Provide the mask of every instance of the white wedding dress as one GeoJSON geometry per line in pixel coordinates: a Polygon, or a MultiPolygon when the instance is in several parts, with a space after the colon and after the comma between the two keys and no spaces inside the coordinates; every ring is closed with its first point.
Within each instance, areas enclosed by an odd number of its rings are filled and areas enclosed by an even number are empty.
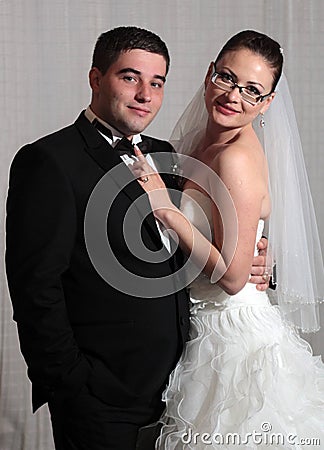
{"type": "MultiPolygon", "coordinates": [[[[211,284],[206,276],[200,275],[190,286],[191,307],[191,325],[190,336],[180,360],[170,377],[169,384],[163,395],[167,407],[161,419],[163,426],[156,444],[156,449],[206,449],[215,448],[220,450],[235,449],[309,449],[324,449],[324,366],[320,357],[314,357],[308,344],[298,336],[294,329],[283,320],[277,306],[272,306],[266,293],[258,291],[254,285],[249,283],[236,295],[230,296],[215,284],[211,284]]],[[[211,224],[210,199],[198,191],[188,190],[183,198],[181,209],[193,224],[203,233],[208,233],[202,228],[201,207],[211,224]]],[[[260,239],[264,223],[260,219],[256,241],[260,239]]]]}

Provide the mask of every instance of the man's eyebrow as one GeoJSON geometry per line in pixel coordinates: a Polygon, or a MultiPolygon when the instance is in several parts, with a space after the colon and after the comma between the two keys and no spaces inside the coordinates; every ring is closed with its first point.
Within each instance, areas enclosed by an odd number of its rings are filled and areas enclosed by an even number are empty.
{"type": "Polygon", "coordinates": [[[141,72],[133,68],[127,67],[122,69],[117,73],[120,74],[124,73],[128,73],[130,72],[140,76],[141,72]]]}
{"type": "MultiPolygon", "coordinates": [[[[119,74],[128,73],[132,73],[136,75],[141,75],[141,72],[135,69],[130,67],[127,67],[122,69],[117,73],[119,74]]],[[[159,79],[165,83],[166,81],[166,77],[161,75],[156,74],[151,78],[158,79],[159,79]]]]}

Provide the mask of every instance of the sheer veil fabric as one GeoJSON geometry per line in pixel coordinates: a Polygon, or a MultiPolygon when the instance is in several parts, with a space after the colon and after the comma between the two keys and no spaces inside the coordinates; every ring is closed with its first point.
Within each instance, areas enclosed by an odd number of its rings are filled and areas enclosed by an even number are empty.
{"type": "MultiPolygon", "coordinates": [[[[268,256],[267,267],[276,267],[273,275],[276,286],[276,291],[268,290],[273,302],[278,304],[286,319],[292,323],[303,332],[314,332],[319,330],[319,304],[323,302],[324,290],[324,272],[319,235],[316,220],[296,119],[286,77],[282,75],[276,90],[276,95],[264,117],[266,126],[261,130],[255,129],[263,144],[269,167],[269,187],[271,195],[272,211],[267,225],[268,247],[268,256]]],[[[204,133],[208,117],[204,100],[204,87],[202,84],[178,121],[170,137],[170,141],[178,153],[189,155],[196,147],[204,133]]]]}

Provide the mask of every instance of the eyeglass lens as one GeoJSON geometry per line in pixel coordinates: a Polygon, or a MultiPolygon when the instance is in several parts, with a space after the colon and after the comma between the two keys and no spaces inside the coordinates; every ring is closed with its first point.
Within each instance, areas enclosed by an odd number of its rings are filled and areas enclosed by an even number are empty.
{"type": "Polygon", "coordinates": [[[248,93],[244,87],[240,87],[231,80],[226,79],[222,79],[219,74],[215,73],[212,78],[213,85],[214,84],[225,91],[229,92],[235,88],[236,87],[238,87],[242,99],[250,103],[255,104],[259,101],[259,95],[254,95],[249,92],[248,93]]]}

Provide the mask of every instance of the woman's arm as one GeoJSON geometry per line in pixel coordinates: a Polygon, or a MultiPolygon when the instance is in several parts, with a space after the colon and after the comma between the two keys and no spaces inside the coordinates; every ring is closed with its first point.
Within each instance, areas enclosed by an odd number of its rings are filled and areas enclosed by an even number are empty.
{"type": "Polygon", "coordinates": [[[229,215],[231,211],[227,202],[223,202],[211,185],[212,196],[217,202],[217,206],[213,202],[213,214],[214,236],[216,246],[222,249],[222,255],[225,260],[227,269],[221,280],[221,287],[226,291],[239,291],[248,280],[251,273],[254,254],[257,229],[262,212],[262,202],[267,191],[265,174],[263,166],[263,156],[236,145],[229,147],[215,158],[211,167],[221,179],[226,187],[234,204],[237,223],[237,230],[232,226],[233,220],[229,215]],[[231,235],[227,238],[232,241],[232,245],[222,246],[224,232],[231,235]],[[233,253],[233,245],[236,239],[236,245],[233,253]]]}
{"type": "MultiPolygon", "coordinates": [[[[238,155],[230,156],[230,152],[226,153],[226,157],[219,158],[213,169],[223,174],[228,171],[228,165],[231,164],[231,175],[223,180],[229,191],[235,206],[235,210],[223,206],[221,214],[213,204],[214,245],[199,232],[190,222],[179,209],[172,204],[164,184],[159,175],[151,170],[141,153],[137,151],[139,162],[133,166],[134,175],[138,177],[141,185],[148,194],[155,217],[162,222],[165,227],[174,231],[178,236],[180,245],[184,252],[192,258],[195,264],[203,268],[205,273],[209,276],[212,282],[217,282],[228,294],[233,294],[239,291],[248,280],[251,268],[254,249],[257,224],[260,216],[260,199],[258,202],[255,186],[255,177],[252,185],[251,171],[242,177],[244,161],[234,164],[229,162],[238,155]],[[225,224],[232,224],[226,227],[226,244],[223,245],[223,219],[225,224]],[[253,201],[245,196],[252,186],[254,192],[253,201]],[[236,218],[242,222],[238,228],[236,218]],[[145,181],[147,176],[149,181],[145,181]]],[[[222,202],[218,192],[214,192],[212,196],[217,199],[217,205],[220,206],[222,202]]]]}

